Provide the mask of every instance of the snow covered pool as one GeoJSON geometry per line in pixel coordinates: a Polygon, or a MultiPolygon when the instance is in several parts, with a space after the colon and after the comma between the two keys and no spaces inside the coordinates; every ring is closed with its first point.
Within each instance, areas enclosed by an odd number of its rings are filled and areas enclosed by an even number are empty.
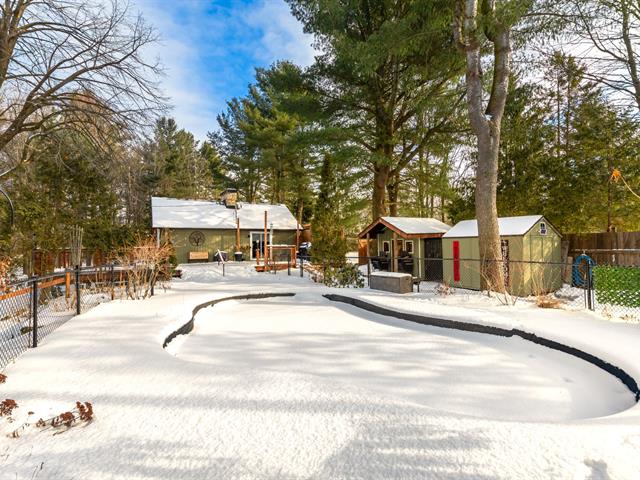
{"type": "Polygon", "coordinates": [[[209,364],[234,370],[238,368],[300,372],[366,388],[376,393],[404,399],[443,411],[486,418],[537,421],[555,421],[605,416],[627,409],[635,403],[628,389],[619,380],[593,365],[572,356],[516,338],[506,338],[421,325],[364,311],[352,306],[333,303],[319,295],[308,293],[289,297],[244,301],[227,301],[199,311],[192,334],[178,337],[169,350],[182,360],[209,364]]]}

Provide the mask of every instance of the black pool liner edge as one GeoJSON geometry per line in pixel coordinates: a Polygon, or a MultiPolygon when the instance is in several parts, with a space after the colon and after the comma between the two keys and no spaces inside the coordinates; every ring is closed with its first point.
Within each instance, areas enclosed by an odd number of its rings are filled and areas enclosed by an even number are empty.
{"type": "MultiPolygon", "coordinates": [[[[331,301],[343,303],[374,313],[429,326],[480,333],[504,337],[511,337],[516,336],[536,344],[572,355],[596,366],[617,378],[634,394],[636,403],[640,400],[640,391],[635,379],[622,369],[600,358],[581,350],[520,329],[509,329],[481,324],[420,315],[386,308],[352,297],[336,294],[324,294],[323,297],[331,301]]],[[[248,300],[278,297],[294,297],[296,293],[267,293],[247,294],[224,297],[202,303],[193,308],[190,320],[166,337],[163,344],[163,349],[179,335],[189,334],[193,329],[196,315],[201,309],[209,307],[225,301],[236,300],[248,300]]]]}
{"type": "Polygon", "coordinates": [[[511,337],[516,336],[533,343],[572,355],[596,366],[617,378],[634,394],[636,403],[640,400],[640,391],[635,379],[622,369],[600,358],[579,349],[537,335],[533,333],[518,329],[510,329],[474,323],[427,316],[394,310],[383,307],[352,297],[336,294],[324,294],[323,297],[331,301],[345,303],[370,312],[400,319],[424,325],[486,334],[505,337],[511,337]]]}
{"type": "Polygon", "coordinates": [[[169,343],[178,336],[189,334],[193,329],[196,315],[201,309],[209,307],[225,301],[236,300],[246,300],[261,299],[275,297],[291,297],[295,296],[295,293],[267,293],[247,294],[224,297],[202,303],[198,305],[192,310],[192,314],[190,320],[174,331],[165,338],[162,348],[166,348],[169,343]]]}

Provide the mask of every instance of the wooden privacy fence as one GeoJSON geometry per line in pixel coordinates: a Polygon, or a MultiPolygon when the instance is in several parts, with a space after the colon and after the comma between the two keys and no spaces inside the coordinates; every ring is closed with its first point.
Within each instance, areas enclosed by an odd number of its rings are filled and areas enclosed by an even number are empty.
{"type": "Polygon", "coordinates": [[[599,233],[579,234],[564,234],[563,241],[568,241],[568,255],[574,258],[580,254],[585,253],[591,257],[599,265],[636,266],[640,265],[640,232],[603,232],[599,233]]]}

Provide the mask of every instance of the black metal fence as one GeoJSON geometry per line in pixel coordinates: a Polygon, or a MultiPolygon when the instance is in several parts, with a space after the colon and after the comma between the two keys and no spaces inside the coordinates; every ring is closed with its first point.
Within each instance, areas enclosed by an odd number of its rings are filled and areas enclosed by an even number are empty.
{"type": "MultiPolygon", "coordinates": [[[[522,298],[533,297],[546,305],[564,308],[587,309],[607,315],[616,316],[631,320],[640,321],[640,266],[597,265],[586,257],[570,262],[557,262],[498,260],[507,292],[500,297],[507,302],[515,302],[522,298]]],[[[423,290],[427,288],[440,295],[445,295],[458,291],[487,291],[492,289],[489,280],[485,276],[481,259],[453,258],[424,258],[407,256],[395,258],[381,257],[348,257],[346,261],[360,264],[360,270],[369,282],[370,275],[376,271],[391,271],[411,274],[416,282],[428,282],[422,285],[423,290]]]]}
{"type": "Polygon", "coordinates": [[[0,293],[0,368],[4,367],[19,355],[29,348],[35,348],[44,337],[73,317],[92,308],[101,303],[112,300],[125,294],[128,283],[128,269],[111,265],[107,266],[80,268],[58,272],[50,275],[32,277],[26,280],[9,284],[0,293]]]}

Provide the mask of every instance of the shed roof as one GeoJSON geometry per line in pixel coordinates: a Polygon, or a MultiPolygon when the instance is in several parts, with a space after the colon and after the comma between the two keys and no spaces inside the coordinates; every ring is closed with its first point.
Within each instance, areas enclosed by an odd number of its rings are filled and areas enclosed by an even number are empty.
{"type": "MultiPolygon", "coordinates": [[[[545,218],[541,215],[524,216],[506,217],[498,218],[499,230],[501,236],[519,236],[524,235],[536,224],[545,218]]],[[[448,238],[478,237],[477,219],[462,221],[453,226],[443,237],[448,238]]]]}
{"type": "Polygon", "coordinates": [[[418,236],[441,235],[449,230],[450,226],[434,218],[410,217],[395,217],[385,216],[379,218],[364,229],[358,236],[362,237],[376,228],[383,225],[403,236],[418,236]]]}
{"type": "MultiPolygon", "coordinates": [[[[152,228],[194,229],[236,229],[236,209],[226,207],[218,202],[197,200],[188,200],[160,197],[151,197],[152,215],[152,228]]],[[[268,223],[273,225],[274,230],[296,230],[298,225],[296,219],[285,205],[255,204],[239,202],[237,212],[241,229],[251,229],[260,230],[264,228],[264,212],[267,211],[268,223]]]]}

